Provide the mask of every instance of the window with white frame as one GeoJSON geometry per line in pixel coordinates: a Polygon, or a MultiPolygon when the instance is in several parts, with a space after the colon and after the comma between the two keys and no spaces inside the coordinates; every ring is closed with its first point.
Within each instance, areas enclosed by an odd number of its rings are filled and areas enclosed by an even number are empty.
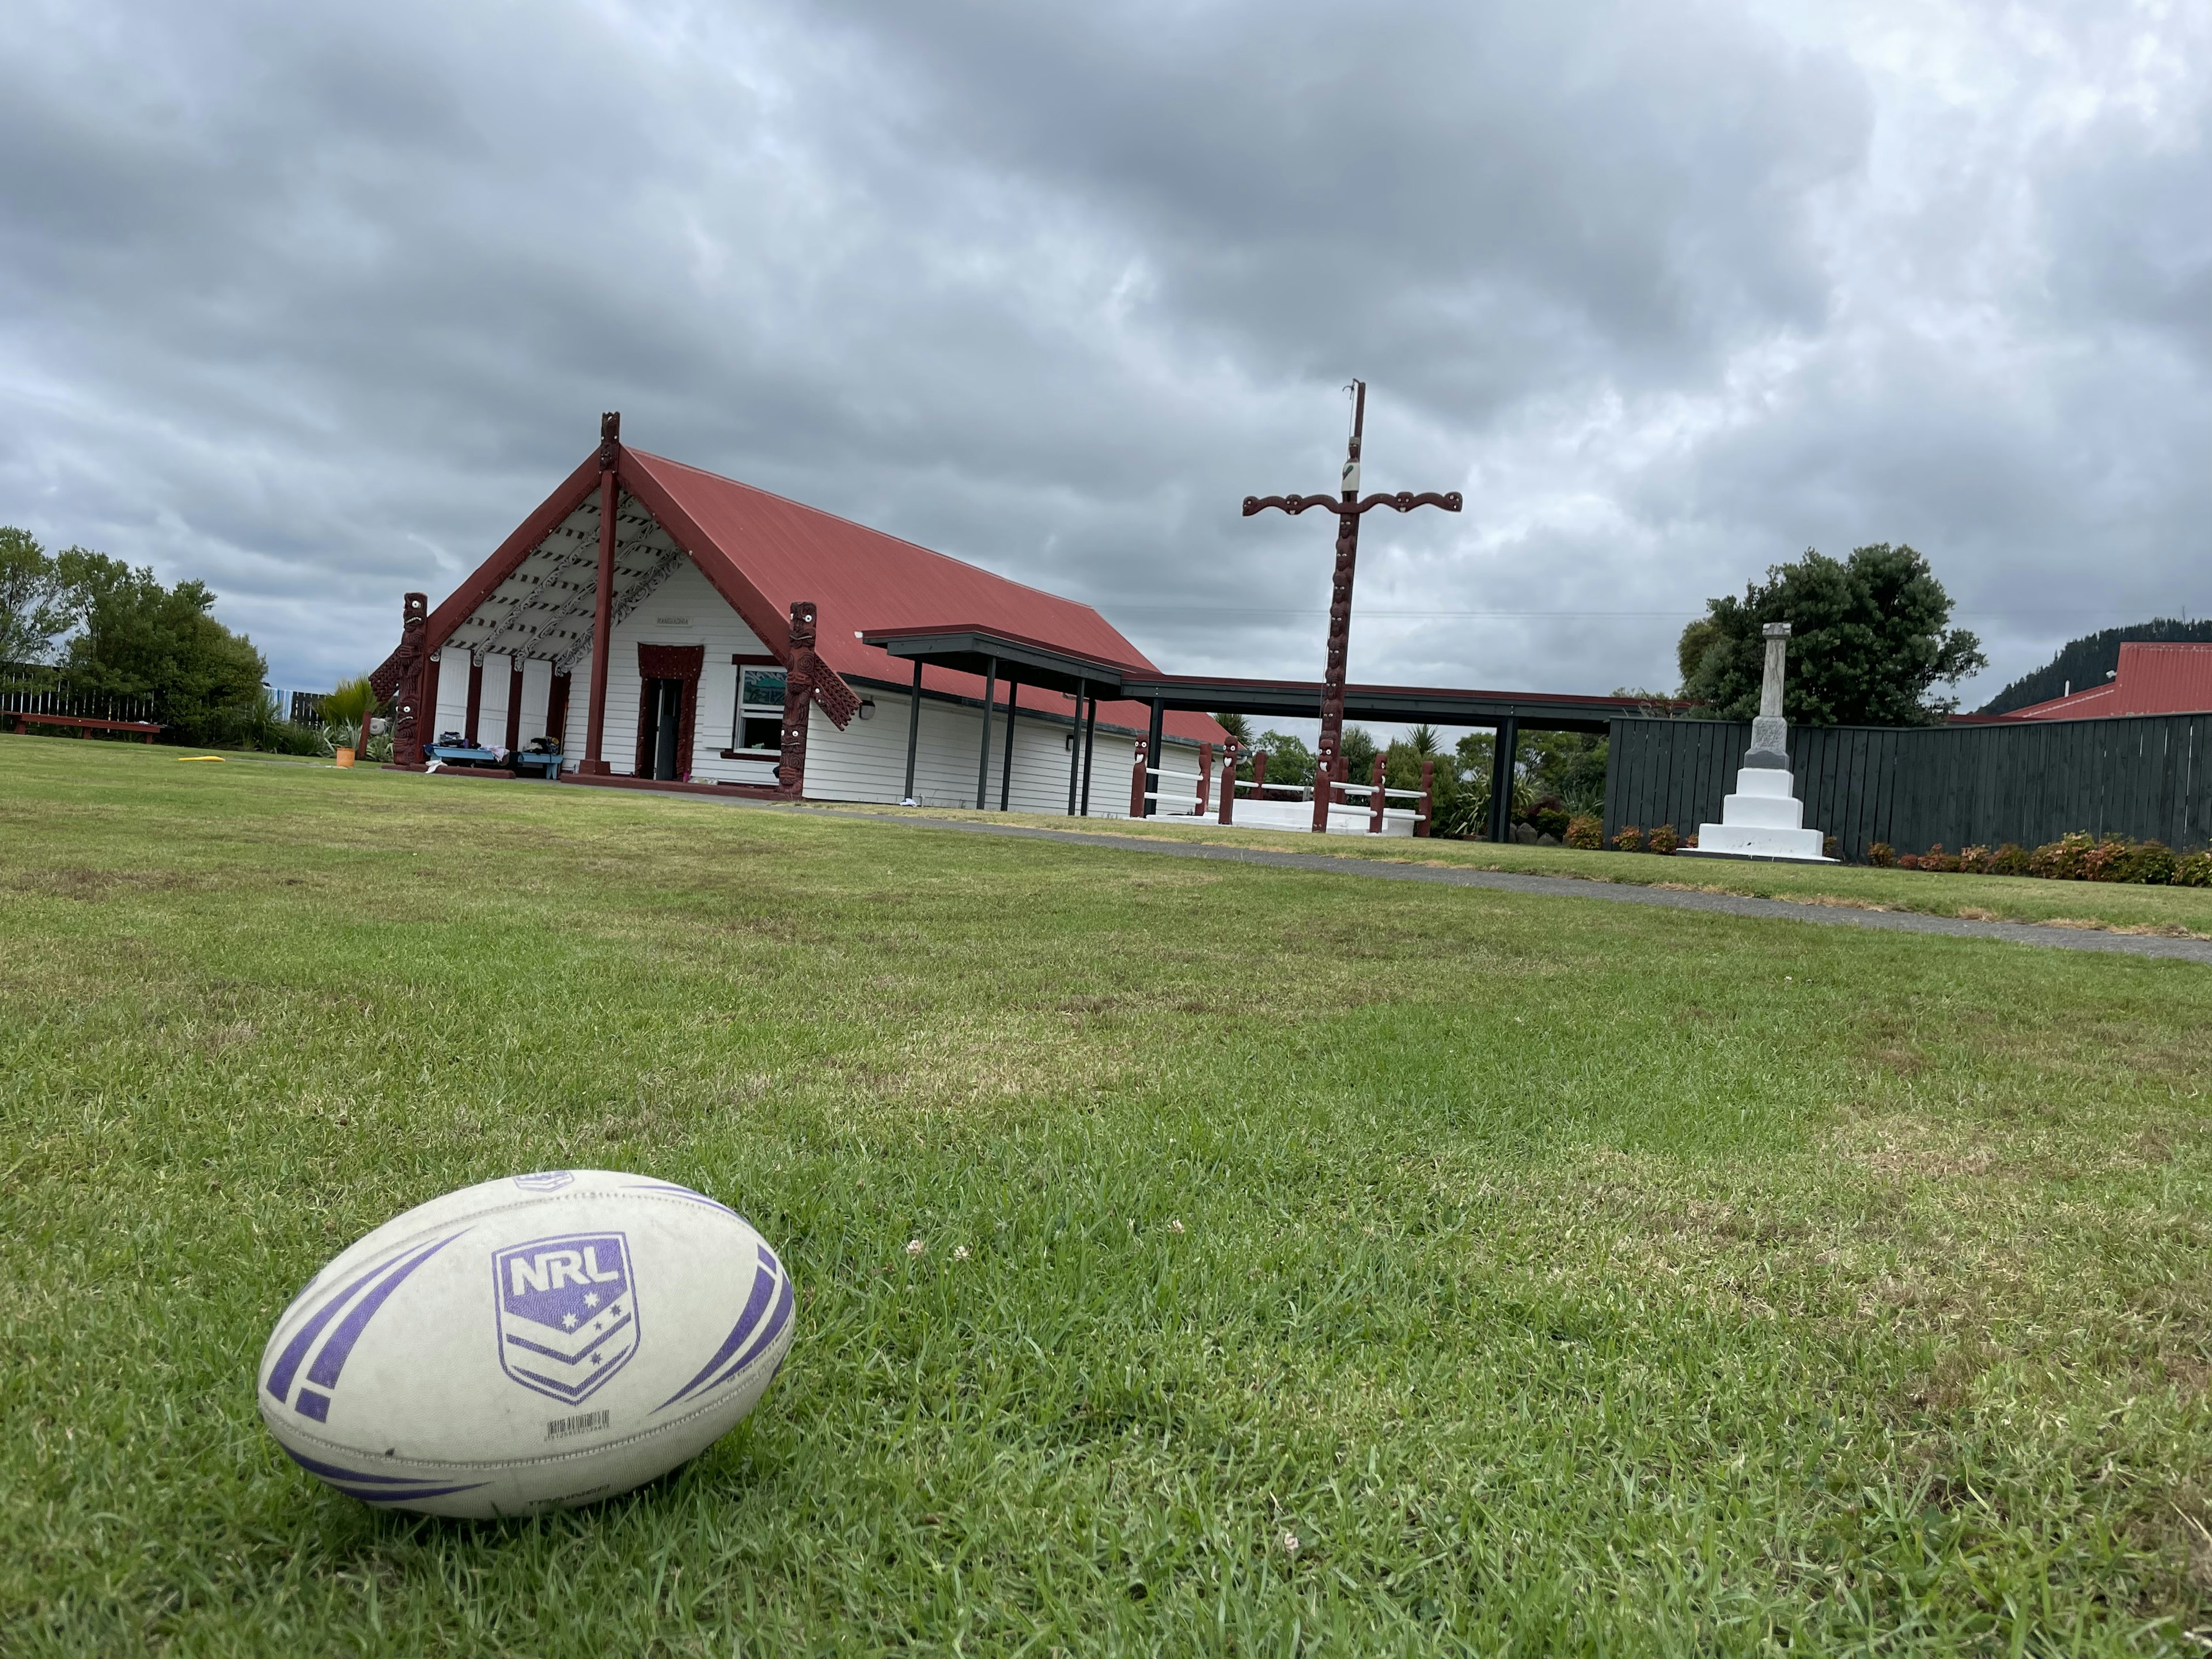
{"type": "Polygon", "coordinates": [[[740,665],[738,671],[738,689],[733,721],[732,750],[781,754],[787,672],[781,665],[740,665]]]}

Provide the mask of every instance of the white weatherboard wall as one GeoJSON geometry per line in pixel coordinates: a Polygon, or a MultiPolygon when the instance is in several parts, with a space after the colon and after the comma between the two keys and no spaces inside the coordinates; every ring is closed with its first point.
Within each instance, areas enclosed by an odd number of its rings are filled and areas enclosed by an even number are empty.
{"type": "MultiPolygon", "coordinates": [[[[774,763],[724,760],[719,751],[731,745],[738,672],[730,660],[732,654],[767,655],[767,647],[688,558],[613,631],[601,756],[617,775],[635,771],[641,680],[638,672],[638,644],[705,647],[693,738],[693,781],[774,783],[774,763]]],[[[584,757],[588,723],[591,652],[586,651],[574,663],[564,752],[572,764],[584,757]]]]}
{"type": "MultiPolygon", "coordinates": [[[[807,798],[895,803],[903,798],[911,693],[860,688],[877,705],[872,719],[854,720],[842,733],[816,708],[810,722],[805,793],[807,798]]],[[[924,696],[917,748],[915,796],[923,805],[975,808],[981,715],[980,706],[946,702],[924,696]]],[[[1069,723],[1033,717],[1017,710],[1011,811],[1064,815],[1067,807],[1069,723]]],[[[1100,729],[1093,751],[1091,817],[1127,817],[1135,742],[1133,737],[1100,729]]],[[[1005,755],[1006,712],[1000,708],[992,719],[986,807],[998,807],[1005,755]]],[[[1196,746],[1170,740],[1165,745],[1171,770],[1196,772],[1196,746]]]]}

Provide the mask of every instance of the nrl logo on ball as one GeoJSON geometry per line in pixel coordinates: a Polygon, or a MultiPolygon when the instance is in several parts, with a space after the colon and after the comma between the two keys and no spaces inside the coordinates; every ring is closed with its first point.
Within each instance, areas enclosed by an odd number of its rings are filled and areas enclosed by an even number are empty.
{"type": "Polygon", "coordinates": [[[524,1386],[564,1401],[580,1401],[605,1384],[636,1352],[640,1336],[627,1243],[621,1232],[538,1239],[498,1253],[494,1258],[501,1366],[508,1376],[524,1386]]]}

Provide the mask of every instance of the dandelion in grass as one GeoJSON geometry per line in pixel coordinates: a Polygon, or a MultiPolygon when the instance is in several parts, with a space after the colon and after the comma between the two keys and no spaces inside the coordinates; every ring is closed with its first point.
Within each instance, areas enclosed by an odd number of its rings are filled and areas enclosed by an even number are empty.
{"type": "Polygon", "coordinates": [[[1186,1230],[1183,1223],[1178,1218],[1170,1220],[1169,1230],[1172,1234],[1180,1235],[1184,1233],[1186,1230]]]}
{"type": "Polygon", "coordinates": [[[905,1251],[909,1258],[917,1259],[923,1255],[925,1248],[924,1243],[921,1238],[917,1237],[909,1241],[905,1247],[905,1251]]]}
{"type": "Polygon", "coordinates": [[[954,1261],[963,1261],[969,1260],[970,1256],[970,1252],[966,1245],[957,1245],[952,1254],[954,1261]]]}
{"type": "Polygon", "coordinates": [[[1286,1555],[1292,1558],[1297,1557],[1302,1547],[1301,1540],[1295,1533],[1286,1530],[1281,1534],[1281,1546],[1286,1555]]]}

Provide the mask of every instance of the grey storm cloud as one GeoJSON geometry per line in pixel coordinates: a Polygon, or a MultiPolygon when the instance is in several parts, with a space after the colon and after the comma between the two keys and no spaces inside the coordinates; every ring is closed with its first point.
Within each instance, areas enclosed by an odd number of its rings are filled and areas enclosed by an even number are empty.
{"type": "Polygon", "coordinates": [[[0,520],[211,583],[286,684],[324,684],[387,650],[404,589],[449,590],[594,443],[599,410],[620,407],[627,438],[1095,603],[1169,667],[1316,674],[1329,560],[1325,526],[1237,516],[1244,494],[1325,487],[1341,453],[1346,379],[1368,379],[1370,485],[1464,490],[1467,512],[1370,523],[1352,670],[1360,678],[1572,690],[1671,683],[1673,636],[1701,604],[1808,547],[1908,539],[1930,556],[1996,659],[1983,692],[2087,628],[2205,608],[2212,504],[2212,9],[2197,6],[1892,4],[1028,4],[161,6],[15,2],[0,116],[0,520]]]}

